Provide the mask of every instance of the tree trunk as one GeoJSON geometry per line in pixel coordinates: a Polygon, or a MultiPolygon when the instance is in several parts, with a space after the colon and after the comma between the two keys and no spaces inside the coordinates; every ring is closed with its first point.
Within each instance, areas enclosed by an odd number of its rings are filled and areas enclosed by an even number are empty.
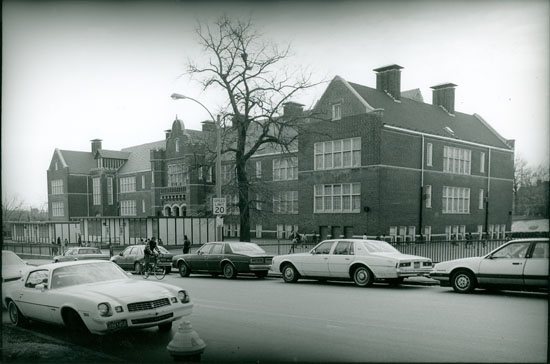
{"type": "Polygon", "coordinates": [[[250,222],[249,199],[249,189],[248,180],[246,172],[246,161],[244,161],[237,159],[237,181],[239,196],[240,225],[239,232],[240,230],[240,241],[250,242],[250,222]]]}

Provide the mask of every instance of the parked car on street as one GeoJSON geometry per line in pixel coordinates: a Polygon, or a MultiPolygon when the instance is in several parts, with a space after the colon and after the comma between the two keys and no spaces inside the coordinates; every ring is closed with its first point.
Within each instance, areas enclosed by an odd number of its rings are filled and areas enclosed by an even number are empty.
{"type": "Polygon", "coordinates": [[[23,326],[30,320],[41,321],[52,324],[63,325],[76,332],[102,334],[120,330],[143,328],[158,326],[160,331],[170,331],[173,321],[191,313],[192,307],[188,293],[180,287],[162,283],[131,279],[120,267],[110,261],[98,260],[87,260],[53,263],[34,267],[26,273],[16,288],[7,293],[5,300],[11,322],[16,325],[23,326]]]}
{"type": "Polygon", "coordinates": [[[476,288],[487,288],[513,290],[549,290],[549,239],[542,239],[521,239],[513,240],[503,245],[484,256],[459,259],[438,263],[432,269],[430,277],[439,281],[440,285],[446,287],[452,286],[455,292],[467,293],[472,291],[476,288]]]}
{"type": "Polygon", "coordinates": [[[105,260],[109,260],[110,258],[109,254],[106,254],[101,251],[101,249],[92,247],[76,247],[72,248],[69,248],[64,254],[53,257],[53,262],[58,262],[75,260],[96,259],[105,260]]]}
{"type": "MultiPolygon", "coordinates": [[[[145,267],[145,257],[144,253],[145,245],[133,245],[129,246],[117,255],[111,257],[111,260],[117,264],[122,268],[126,270],[132,270],[139,275],[145,267]]],[[[173,254],[161,246],[157,246],[162,254],[158,258],[158,265],[164,267],[167,275],[171,272],[173,254]]]]}
{"type": "Polygon", "coordinates": [[[429,258],[403,254],[389,244],[383,241],[356,239],[336,239],[323,241],[306,253],[282,255],[274,257],[272,267],[273,271],[282,273],[283,280],[288,283],[296,282],[300,278],[309,278],[325,280],[353,280],[357,286],[370,286],[376,281],[383,281],[395,284],[402,283],[404,278],[416,276],[427,276],[432,268],[432,262],[429,258]]]}
{"type": "Polygon", "coordinates": [[[11,251],[6,250],[2,250],[2,291],[2,301],[3,303],[7,291],[11,289],[16,281],[19,281],[24,274],[27,270],[34,267],[21,259],[18,255],[11,251]]]}
{"type": "Polygon", "coordinates": [[[244,242],[211,242],[204,245],[194,253],[177,255],[172,258],[172,267],[177,268],[182,277],[187,277],[192,273],[209,273],[215,276],[219,274],[223,274],[227,278],[231,279],[242,273],[254,273],[258,278],[262,278],[266,277],[270,269],[273,257],[265,252],[261,247],[254,243],[244,242]]]}

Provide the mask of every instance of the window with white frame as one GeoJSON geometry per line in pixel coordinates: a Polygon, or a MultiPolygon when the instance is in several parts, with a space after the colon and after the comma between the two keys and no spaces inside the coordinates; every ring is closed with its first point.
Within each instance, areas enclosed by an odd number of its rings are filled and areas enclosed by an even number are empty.
{"type": "Polygon", "coordinates": [[[58,170],[58,162],[55,162],[55,170],[58,170]]]}
{"type": "Polygon", "coordinates": [[[454,240],[458,240],[459,238],[458,232],[459,228],[458,225],[454,225],[453,227],[452,225],[452,239],[454,240]]]}
{"type": "Polygon", "coordinates": [[[273,180],[275,181],[294,180],[298,179],[298,161],[297,157],[290,157],[292,158],[273,159],[273,180]]]}
{"type": "Polygon", "coordinates": [[[63,194],[63,180],[61,179],[51,180],[51,186],[52,194],[54,195],[63,194]]]}
{"type": "Polygon", "coordinates": [[[360,212],[360,204],[361,192],[360,183],[346,183],[342,184],[314,185],[314,213],[329,213],[333,212],[350,213],[356,213],[360,212]]]}
{"type": "Polygon", "coordinates": [[[408,229],[408,240],[413,241],[415,241],[416,231],[416,227],[414,226],[409,226],[408,229]]]}
{"type": "Polygon", "coordinates": [[[134,200],[121,200],[120,203],[121,216],[135,216],[136,214],[136,201],[134,200]]]}
{"type": "Polygon", "coordinates": [[[206,182],[211,183],[212,181],[212,167],[208,167],[207,172],[206,178],[206,182]]]}
{"type": "Polygon", "coordinates": [[[256,238],[261,238],[262,236],[262,225],[256,225],[256,229],[255,234],[256,238]]]}
{"type": "Polygon", "coordinates": [[[124,177],[120,178],[120,192],[122,193],[126,193],[135,192],[136,190],[136,180],[135,176],[130,176],[132,177],[124,177]]]}
{"type": "Polygon", "coordinates": [[[260,160],[255,162],[256,170],[256,178],[260,179],[261,177],[262,179],[262,161],[260,160]]]}
{"type": "Polygon", "coordinates": [[[202,181],[203,179],[203,168],[205,167],[201,166],[198,170],[198,177],[199,181],[202,181]]]}
{"type": "Polygon", "coordinates": [[[183,164],[172,164],[168,166],[168,186],[171,187],[183,186],[189,184],[189,180],[188,167],[183,164]]]}
{"type": "Polygon", "coordinates": [[[179,152],[179,138],[176,138],[175,141],[175,151],[176,153],[179,152]]]}
{"type": "Polygon", "coordinates": [[[235,166],[233,165],[222,165],[222,182],[225,183],[230,183],[235,181],[236,171],[235,166]]]}
{"type": "Polygon", "coordinates": [[[298,214],[298,191],[281,191],[279,192],[275,192],[273,196],[273,213],[280,214],[298,214]]]}
{"type": "Polygon", "coordinates": [[[445,146],[444,149],[444,160],[443,171],[449,173],[469,175],[471,174],[471,150],[453,147],[445,146]]]}
{"type": "Polygon", "coordinates": [[[500,226],[501,225],[497,224],[495,225],[494,226],[494,238],[498,239],[500,236],[500,226]]]}
{"type": "Polygon", "coordinates": [[[494,226],[493,224],[489,224],[488,227],[488,231],[489,229],[488,234],[489,238],[493,239],[494,237],[494,226]]]}
{"type": "Polygon", "coordinates": [[[470,189],[462,187],[454,187],[444,186],[443,189],[442,205],[443,203],[442,212],[448,214],[470,214],[470,189]]]}
{"type": "Polygon", "coordinates": [[[389,235],[392,242],[395,241],[396,241],[397,233],[397,226],[390,226],[389,231],[389,235]]]}
{"type": "Polygon", "coordinates": [[[93,190],[93,205],[101,205],[101,186],[100,179],[98,176],[97,178],[93,178],[93,186],[92,184],[93,190]]]}
{"type": "Polygon", "coordinates": [[[144,199],[142,199],[142,213],[145,213],[146,211],[146,204],[144,199]]]}
{"type": "Polygon", "coordinates": [[[432,186],[430,185],[426,185],[425,188],[425,207],[427,208],[431,208],[432,206],[432,186]]]}
{"type": "Polygon", "coordinates": [[[113,205],[114,201],[113,181],[113,177],[107,177],[107,195],[108,205],[113,205]]]}
{"type": "Polygon", "coordinates": [[[153,186],[155,184],[155,180],[154,175],[155,177],[153,170],[151,173],[151,180],[153,182],[151,182],[153,186]]]}
{"type": "Polygon", "coordinates": [[[480,173],[485,173],[485,152],[481,152],[480,155],[480,173]]]}
{"type": "Polygon", "coordinates": [[[226,200],[227,212],[228,215],[239,215],[240,211],[239,204],[239,199],[237,194],[233,194],[235,195],[227,195],[225,196],[226,200]]]}
{"type": "Polygon", "coordinates": [[[290,238],[292,231],[298,231],[298,226],[296,225],[291,225],[287,224],[286,226],[285,224],[285,238],[290,238]]]}
{"type": "Polygon", "coordinates": [[[314,144],[314,170],[325,170],[342,168],[359,167],[361,164],[361,138],[348,138],[350,139],[345,139],[320,142],[314,144]]]}
{"type": "Polygon", "coordinates": [[[431,226],[425,226],[424,229],[424,238],[426,241],[430,241],[431,239],[431,226]]]}
{"type": "Polygon", "coordinates": [[[452,230],[452,226],[448,225],[446,226],[445,227],[445,232],[446,238],[447,240],[451,240],[452,230]]]}
{"type": "Polygon", "coordinates": [[[332,120],[340,120],[341,118],[341,103],[334,103],[336,104],[332,104],[332,120]]]}
{"type": "Polygon", "coordinates": [[[280,224],[277,224],[277,238],[279,239],[283,239],[285,238],[284,234],[285,235],[284,225],[280,224]]]}
{"type": "Polygon", "coordinates": [[[144,189],[145,189],[145,175],[142,175],[141,178],[141,188],[144,189]]]}
{"type": "Polygon", "coordinates": [[[433,144],[431,143],[427,143],[426,148],[426,165],[431,167],[432,166],[433,158],[433,144]]]}
{"type": "Polygon", "coordinates": [[[55,217],[60,217],[64,216],[64,203],[60,201],[55,201],[57,202],[52,202],[52,215],[55,217]]]}
{"type": "Polygon", "coordinates": [[[259,211],[263,210],[262,209],[262,205],[261,196],[260,194],[256,194],[256,209],[259,211]]]}
{"type": "Polygon", "coordinates": [[[405,241],[405,239],[407,231],[407,227],[405,226],[400,226],[399,229],[398,241],[405,241]]]}
{"type": "Polygon", "coordinates": [[[460,225],[459,228],[459,239],[461,240],[465,239],[466,233],[466,226],[464,225],[460,225]]]}
{"type": "Polygon", "coordinates": [[[478,209],[483,209],[484,207],[484,189],[480,189],[479,191],[478,200],[478,209]]]}
{"type": "Polygon", "coordinates": [[[501,238],[505,239],[503,238],[505,238],[506,230],[506,226],[507,225],[503,224],[501,226],[501,238]]]}

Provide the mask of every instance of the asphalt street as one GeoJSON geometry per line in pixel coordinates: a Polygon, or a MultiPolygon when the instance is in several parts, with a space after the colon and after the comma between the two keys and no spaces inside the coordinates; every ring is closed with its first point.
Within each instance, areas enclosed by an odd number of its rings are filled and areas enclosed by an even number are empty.
{"type": "MultiPolygon", "coordinates": [[[[451,289],[434,286],[408,285],[393,287],[383,284],[368,288],[360,288],[346,282],[331,283],[312,281],[300,281],[295,284],[288,284],[277,278],[259,279],[246,277],[230,280],[202,275],[183,278],[172,272],[163,281],[183,287],[189,291],[195,306],[189,321],[208,346],[200,359],[205,362],[546,362],[548,345],[548,295],[479,290],[469,295],[456,294],[451,289]]],[[[166,349],[178,327],[177,322],[171,333],[161,334],[154,328],[99,337],[74,338],[63,329],[37,324],[30,329],[69,343],[74,350],[84,347],[106,356],[132,362],[164,362],[172,360],[166,349]]],[[[2,321],[8,320],[5,313],[2,321]]]]}

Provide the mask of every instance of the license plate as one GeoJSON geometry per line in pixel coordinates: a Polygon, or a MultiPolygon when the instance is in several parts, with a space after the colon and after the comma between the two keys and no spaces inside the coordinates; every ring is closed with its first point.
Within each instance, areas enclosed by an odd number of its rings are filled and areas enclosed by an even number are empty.
{"type": "Polygon", "coordinates": [[[415,269],[419,269],[420,267],[420,262],[414,262],[414,267],[415,269]]]}
{"type": "Polygon", "coordinates": [[[112,321],[107,323],[108,330],[109,329],[120,329],[125,328],[129,325],[128,324],[126,320],[121,320],[117,321],[112,321]]]}

